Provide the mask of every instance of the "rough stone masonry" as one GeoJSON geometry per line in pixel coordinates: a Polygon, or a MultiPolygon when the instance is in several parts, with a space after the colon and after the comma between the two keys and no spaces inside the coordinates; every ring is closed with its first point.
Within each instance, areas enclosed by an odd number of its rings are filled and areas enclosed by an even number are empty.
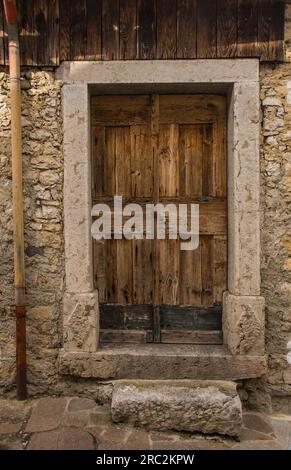
{"type": "MultiPolygon", "coordinates": [[[[101,389],[94,380],[59,376],[57,360],[62,340],[62,302],[64,290],[63,190],[63,139],[61,103],[61,82],[55,79],[54,71],[27,69],[23,71],[22,89],[23,107],[22,111],[24,178],[26,278],[28,311],[28,378],[30,394],[81,394],[98,397],[101,389]]],[[[291,50],[291,5],[286,10],[286,63],[260,64],[261,102],[261,186],[262,294],[266,300],[266,345],[268,357],[268,373],[263,379],[249,380],[241,384],[241,397],[248,406],[256,409],[291,411],[291,367],[287,362],[287,344],[291,339],[291,234],[290,230],[291,212],[291,84],[290,70],[291,50]]],[[[0,70],[0,299],[0,392],[15,396],[15,324],[13,308],[13,249],[12,216],[9,84],[7,70],[3,66],[0,70]]],[[[108,391],[108,385],[101,390],[108,391]]]]}

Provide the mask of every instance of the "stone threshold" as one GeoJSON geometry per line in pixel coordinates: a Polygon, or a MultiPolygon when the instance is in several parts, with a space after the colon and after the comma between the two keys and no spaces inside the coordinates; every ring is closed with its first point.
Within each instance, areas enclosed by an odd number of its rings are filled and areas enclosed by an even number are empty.
{"type": "Polygon", "coordinates": [[[61,350],[59,356],[59,372],[64,375],[71,375],[85,378],[112,379],[159,379],[163,380],[188,379],[231,380],[237,380],[260,377],[266,373],[267,364],[266,356],[258,355],[231,355],[225,346],[199,345],[174,345],[160,344],[126,345],[116,345],[104,346],[96,352],[80,352],[61,350]]]}

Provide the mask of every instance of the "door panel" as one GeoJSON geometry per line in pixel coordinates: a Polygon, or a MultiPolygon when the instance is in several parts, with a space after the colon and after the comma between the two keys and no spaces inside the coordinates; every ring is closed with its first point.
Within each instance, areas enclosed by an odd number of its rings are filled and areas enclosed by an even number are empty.
{"type": "Polygon", "coordinates": [[[92,98],[92,187],[93,203],[107,203],[113,210],[113,195],[123,196],[123,205],[132,202],[139,203],[144,209],[147,203],[200,203],[200,246],[194,251],[180,251],[180,239],[146,240],[102,240],[93,242],[94,266],[94,282],[99,291],[102,342],[134,342],[141,343],[155,341],[174,343],[218,343],[222,342],[221,323],[221,311],[222,293],[226,288],[227,264],[227,232],[225,126],[226,106],[224,97],[209,95],[124,95],[120,96],[96,96],[92,98]]]}

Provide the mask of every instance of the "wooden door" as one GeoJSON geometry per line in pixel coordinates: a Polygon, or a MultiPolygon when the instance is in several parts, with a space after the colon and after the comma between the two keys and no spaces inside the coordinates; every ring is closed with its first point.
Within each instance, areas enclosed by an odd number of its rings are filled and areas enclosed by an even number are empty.
{"type": "Polygon", "coordinates": [[[133,202],[140,204],[144,209],[147,203],[200,204],[200,240],[198,248],[193,251],[180,251],[180,240],[134,239],[113,239],[93,242],[95,287],[99,290],[101,342],[120,342],[141,343],[152,342],[175,343],[209,343],[218,344],[222,342],[221,324],[222,294],[226,288],[227,264],[226,154],[225,150],[226,102],[224,96],[208,95],[110,95],[92,97],[91,108],[92,130],[92,184],[93,204],[100,202],[108,204],[113,209],[113,195],[123,196],[123,205],[133,202]]]}

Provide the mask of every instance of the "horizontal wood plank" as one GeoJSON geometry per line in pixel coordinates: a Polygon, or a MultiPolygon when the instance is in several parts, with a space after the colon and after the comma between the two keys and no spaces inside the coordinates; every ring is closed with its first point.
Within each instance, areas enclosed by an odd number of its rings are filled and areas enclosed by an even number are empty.
{"type": "Polygon", "coordinates": [[[152,342],[152,331],[124,330],[102,330],[101,328],[99,340],[101,344],[112,343],[126,343],[143,344],[147,343],[152,342]]]}
{"type": "Polygon", "coordinates": [[[220,303],[218,305],[210,307],[200,307],[161,305],[160,309],[161,321],[161,330],[221,330],[222,326],[222,307],[220,303]]]}
{"type": "Polygon", "coordinates": [[[219,331],[211,331],[173,330],[161,330],[161,343],[176,344],[218,344],[216,345],[222,344],[223,340],[222,335],[222,331],[218,330],[219,331]]]}
{"type": "Polygon", "coordinates": [[[107,304],[100,304],[100,329],[127,330],[152,330],[153,307],[150,305],[129,305],[107,304]]]}

